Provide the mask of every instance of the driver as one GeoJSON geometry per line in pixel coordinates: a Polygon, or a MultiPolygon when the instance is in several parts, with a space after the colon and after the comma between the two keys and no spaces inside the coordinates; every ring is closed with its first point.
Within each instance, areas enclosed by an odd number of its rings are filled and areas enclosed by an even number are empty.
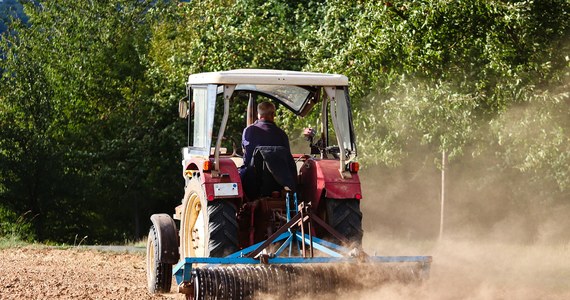
{"type": "Polygon", "coordinates": [[[240,167],[239,171],[242,182],[246,191],[250,190],[249,186],[255,183],[249,170],[254,150],[259,146],[282,146],[290,150],[289,140],[287,134],[274,123],[276,109],[274,104],[270,102],[262,102],[257,105],[258,120],[244,129],[242,137],[242,146],[244,150],[244,165],[240,167]]]}
{"type": "Polygon", "coordinates": [[[276,109],[274,104],[270,102],[262,102],[257,106],[258,120],[244,130],[242,137],[242,146],[244,150],[244,166],[246,167],[250,165],[253,153],[253,152],[257,146],[282,146],[290,150],[288,135],[274,123],[276,109]]]}

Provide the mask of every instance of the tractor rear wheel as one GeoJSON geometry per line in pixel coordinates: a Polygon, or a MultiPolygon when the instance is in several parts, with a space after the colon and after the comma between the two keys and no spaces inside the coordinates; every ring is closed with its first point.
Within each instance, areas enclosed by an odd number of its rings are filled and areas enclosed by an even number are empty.
{"type": "Polygon", "coordinates": [[[327,223],[337,231],[348,239],[353,245],[360,246],[362,243],[363,230],[362,229],[362,214],[360,210],[360,201],[355,199],[326,199],[326,215],[327,223]]]}
{"type": "Polygon", "coordinates": [[[170,264],[160,262],[159,257],[159,242],[158,233],[153,224],[150,228],[147,242],[146,267],[148,289],[150,293],[164,293],[170,291],[172,279],[172,265],[170,264]]]}
{"type": "Polygon", "coordinates": [[[209,249],[210,257],[223,257],[238,251],[238,225],[236,219],[236,209],[233,203],[227,200],[222,200],[209,201],[208,205],[209,225],[210,240],[209,238],[209,249]]]}
{"type": "Polygon", "coordinates": [[[211,201],[207,201],[205,192],[202,186],[198,180],[194,179],[188,183],[184,200],[180,231],[181,245],[181,254],[185,257],[222,257],[232,253],[238,250],[238,225],[236,219],[236,208],[230,199],[222,199],[211,201]]]}

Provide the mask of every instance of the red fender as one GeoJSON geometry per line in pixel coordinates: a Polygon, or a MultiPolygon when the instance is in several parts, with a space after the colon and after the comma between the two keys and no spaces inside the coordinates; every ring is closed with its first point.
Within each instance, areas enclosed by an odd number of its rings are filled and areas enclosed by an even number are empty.
{"type": "Polygon", "coordinates": [[[203,167],[205,159],[201,158],[194,158],[190,159],[185,169],[188,172],[192,173],[192,176],[200,176],[201,181],[204,186],[207,200],[212,201],[215,199],[220,199],[227,198],[234,199],[238,198],[243,202],[243,192],[241,180],[236,165],[231,159],[220,157],[220,176],[214,177],[212,175],[212,171],[204,171],[203,167]],[[237,191],[237,195],[215,195],[215,184],[219,183],[231,183],[236,184],[237,191]]]}
{"type": "Polygon", "coordinates": [[[311,202],[314,208],[319,208],[320,201],[323,197],[335,199],[362,199],[361,184],[357,173],[351,173],[351,178],[342,178],[339,168],[339,160],[333,160],[307,159],[304,163],[299,172],[300,188],[300,194],[303,200],[311,202]]]}

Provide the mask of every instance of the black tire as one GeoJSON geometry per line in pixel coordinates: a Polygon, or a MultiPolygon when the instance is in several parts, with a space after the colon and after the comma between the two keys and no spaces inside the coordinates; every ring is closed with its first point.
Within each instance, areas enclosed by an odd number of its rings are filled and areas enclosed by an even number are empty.
{"type": "Polygon", "coordinates": [[[147,286],[150,293],[165,293],[170,292],[172,280],[172,264],[163,263],[158,260],[159,254],[159,244],[158,233],[154,225],[150,227],[147,244],[146,262],[147,286]]]}
{"type": "Polygon", "coordinates": [[[236,208],[232,202],[227,200],[216,200],[208,203],[209,229],[209,241],[208,245],[210,257],[223,257],[238,251],[238,224],[236,218],[236,208]]]}
{"type": "Polygon", "coordinates": [[[353,199],[326,199],[326,215],[327,223],[344,236],[355,246],[360,246],[362,243],[363,232],[362,227],[362,214],[360,210],[360,201],[353,199]]]}

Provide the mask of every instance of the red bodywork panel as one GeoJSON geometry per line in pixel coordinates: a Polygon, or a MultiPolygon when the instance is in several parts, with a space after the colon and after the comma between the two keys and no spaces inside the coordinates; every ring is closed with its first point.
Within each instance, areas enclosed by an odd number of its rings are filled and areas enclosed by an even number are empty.
{"type": "MultiPolygon", "coordinates": [[[[220,177],[212,177],[212,171],[203,171],[204,159],[200,158],[191,159],[185,169],[193,172],[192,176],[200,176],[205,189],[207,199],[211,201],[215,199],[228,199],[236,204],[238,211],[239,237],[240,247],[244,248],[267,238],[270,230],[275,225],[268,221],[274,209],[285,209],[285,201],[268,197],[245,203],[241,180],[236,165],[231,159],[220,157],[220,177]],[[214,186],[218,183],[236,183],[238,188],[238,195],[232,196],[214,196],[214,186]]],[[[299,199],[305,202],[311,201],[314,211],[318,213],[324,210],[321,203],[323,198],[340,199],[361,199],[361,184],[357,173],[351,173],[351,178],[342,178],[339,168],[339,160],[318,159],[308,158],[300,168],[298,176],[299,181],[298,190],[299,199]]],[[[317,232],[312,233],[317,236],[317,232]]]]}
{"type": "Polygon", "coordinates": [[[362,194],[359,177],[357,173],[351,173],[352,178],[342,178],[339,169],[339,160],[331,160],[307,159],[301,168],[299,173],[300,191],[300,195],[304,201],[311,201],[313,207],[318,209],[323,196],[327,198],[338,199],[360,199],[362,194]]]}
{"type": "Polygon", "coordinates": [[[201,180],[205,188],[206,196],[209,202],[215,199],[231,198],[232,199],[240,198],[240,202],[243,198],[243,191],[240,177],[236,165],[231,159],[220,157],[220,172],[221,176],[217,177],[213,177],[211,171],[203,171],[203,165],[204,159],[199,158],[191,159],[189,163],[186,167],[186,170],[196,170],[200,174],[201,180]],[[214,196],[214,184],[218,183],[236,183],[238,188],[238,195],[228,196],[214,196]]]}

